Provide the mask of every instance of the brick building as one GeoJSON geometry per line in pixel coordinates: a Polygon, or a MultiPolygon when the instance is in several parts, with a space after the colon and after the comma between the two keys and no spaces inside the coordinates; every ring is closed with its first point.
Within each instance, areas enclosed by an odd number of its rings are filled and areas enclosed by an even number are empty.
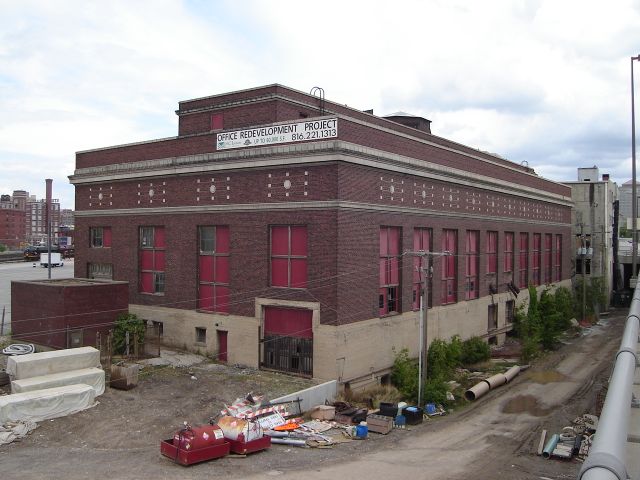
{"type": "Polygon", "coordinates": [[[13,208],[11,202],[0,202],[0,244],[5,245],[11,249],[19,249],[25,237],[25,211],[13,208]]]}
{"type": "Polygon", "coordinates": [[[383,118],[278,85],[179,102],[179,136],[76,153],[76,169],[70,180],[76,187],[75,276],[129,281],[130,311],[161,324],[165,342],[218,355],[220,360],[361,384],[388,373],[396,350],[406,347],[417,353],[420,270],[428,261],[403,252],[420,251],[434,252],[430,286],[429,339],[478,335],[500,343],[510,327],[516,302],[526,301],[527,291],[514,296],[518,286],[568,283],[571,255],[571,188],[539,177],[529,168],[430,134],[430,121],[402,113],[383,118]]]}

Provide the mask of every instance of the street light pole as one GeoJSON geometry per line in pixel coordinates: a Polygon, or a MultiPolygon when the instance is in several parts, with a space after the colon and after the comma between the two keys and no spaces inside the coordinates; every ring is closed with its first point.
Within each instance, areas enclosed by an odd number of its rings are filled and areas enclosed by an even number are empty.
{"type": "Polygon", "coordinates": [[[636,60],[640,61],[640,55],[631,58],[631,93],[632,133],[632,264],[631,287],[635,288],[637,280],[637,211],[636,172],[636,159],[635,136],[635,112],[634,89],[634,82],[633,61],[636,60]]]}

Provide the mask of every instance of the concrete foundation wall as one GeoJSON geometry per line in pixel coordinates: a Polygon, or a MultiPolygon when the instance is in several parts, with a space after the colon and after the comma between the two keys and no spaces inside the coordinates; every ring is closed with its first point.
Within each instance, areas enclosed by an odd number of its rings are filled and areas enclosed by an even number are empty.
{"type": "Polygon", "coordinates": [[[211,314],[175,309],[137,305],[130,305],[130,312],[146,320],[162,322],[163,326],[162,343],[168,346],[172,346],[216,358],[219,353],[219,348],[216,331],[228,331],[227,346],[227,363],[244,365],[254,368],[259,367],[259,358],[258,354],[259,340],[258,334],[259,320],[253,317],[211,314]],[[206,328],[206,343],[196,342],[196,328],[206,328]]]}
{"type": "MultiPolygon", "coordinates": [[[[272,304],[313,309],[314,361],[314,378],[349,383],[353,389],[379,382],[381,376],[389,373],[397,352],[407,347],[410,357],[417,357],[419,350],[419,312],[409,312],[399,315],[371,319],[339,326],[319,324],[320,305],[312,302],[297,302],[256,299],[256,317],[205,314],[193,311],[135,305],[130,305],[130,311],[147,320],[163,322],[163,343],[214,357],[219,353],[216,330],[228,331],[228,363],[245,365],[255,368],[259,368],[259,330],[264,305],[272,304]],[[195,327],[207,328],[206,343],[195,342],[195,327]]],[[[428,313],[428,337],[430,342],[436,339],[448,340],[455,335],[460,335],[462,341],[475,335],[485,338],[496,337],[498,345],[503,343],[510,325],[506,323],[506,302],[515,298],[509,293],[493,295],[493,300],[498,306],[498,324],[496,330],[488,332],[488,307],[492,300],[490,296],[471,301],[430,309],[428,313]]],[[[523,288],[516,301],[516,307],[529,302],[529,293],[523,288]]],[[[552,289],[561,286],[570,288],[569,280],[552,285],[552,289]]],[[[538,292],[548,287],[540,286],[538,292]]]]}

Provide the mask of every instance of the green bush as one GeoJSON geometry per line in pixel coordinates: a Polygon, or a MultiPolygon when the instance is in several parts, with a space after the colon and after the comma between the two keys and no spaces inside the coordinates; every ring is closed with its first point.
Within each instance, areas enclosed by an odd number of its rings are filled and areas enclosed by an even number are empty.
{"type": "Polygon", "coordinates": [[[129,332],[130,353],[133,351],[134,336],[137,335],[138,344],[144,342],[145,326],[145,321],[139,318],[134,314],[125,314],[123,313],[118,316],[116,320],[113,336],[113,349],[115,354],[123,354],[126,350],[126,332],[129,332]]]}
{"type": "Polygon", "coordinates": [[[461,348],[461,363],[464,365],[469,365],[488,360],[490,357],[490,347],[485,341],[478,337],[472,337],[462,343],[461,348]]]}
{"type": "Polygon", "coordinates": [[[446,406],[448,402],[446,396],[447,391],[447,386],[443,379],[428,379],[425,384],[424,395],[425,403],[432,403],[441,404],[446,406]]]}
{"type": "Polygon", "coordinates": [[[406,399],[417,399],[419,382],[418,375],[418,364],[417,360],[409,358],[408,349],[403,347],[395,356],[391,374],[391,380],[393,384],[401,393],[406,399]]]}
{"type": "Polygon", "coordinates": [[[443,379],[452,375],[454,368],[460,365],[462,348],[462,345],[458,336],[454,336],[450,343],[437,339],[432,341],[429,347],[427,362],[427,376],[431,379],[443,379]]]}
{"type": "Polygon", "coordinates": [[[6,245],[2,244],[0,244],[0,252],[4,252],[6,251],[8,247],[6,245]]]}

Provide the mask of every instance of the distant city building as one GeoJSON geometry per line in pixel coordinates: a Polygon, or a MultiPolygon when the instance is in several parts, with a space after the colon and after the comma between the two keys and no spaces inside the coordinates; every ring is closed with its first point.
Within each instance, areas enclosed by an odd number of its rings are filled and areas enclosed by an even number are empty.
{"type": "Polygon", "coordinates": [[[69,227],[74,225],[74,211],[71,209],[62,209],[60,213],[60,225],[69,227]]]}
{"type": "MultiPolygon", "coordinates": [[[[629,180],[623,184],[619,187],[620,213],[622,217],[627,218],[632,218],[632,193],[633,181],[629,180]]],[[[640,197],[640,190],[638,182],[636,182],[636,188],[637,192],[636,195],[640,197]]]]}
{"type": "MultiPolygon", "coordinates": [[[[26,237],[28,242],[32,244],[42,243],[46,243],[47,233],[46,199],[35,200],[34,197],[27,202],[26,215],[26,237]]],[[[60,222],[60,205],[58,199],[52,199],[51,212],[51,217],[52,237],[56,237],[59,230],[60,222]]]]}
{"type": "Polygon", "coordinates": [[[25,223],[25,212],[18,209],[5,207],[6,204],[11,205],[11,202],[6,202],[4,198],[0,202],[0,244],[5,245],[11,249],[19,249],[24,241],[25,223]]]}

